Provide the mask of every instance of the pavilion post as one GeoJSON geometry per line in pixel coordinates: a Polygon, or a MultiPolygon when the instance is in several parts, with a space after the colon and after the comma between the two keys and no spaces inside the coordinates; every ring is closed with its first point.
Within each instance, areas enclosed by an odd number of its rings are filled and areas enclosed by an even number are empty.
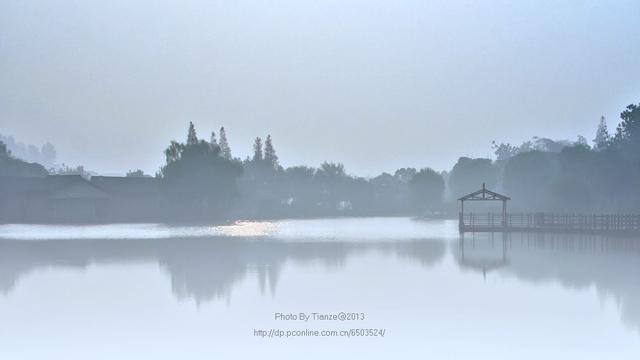
{"type": "Polygon", "coordinates": [[[464,229],[464,200],[460,200],[461,202],[461,210],[459,216],[459,227],[460,231],[463,231],[464,229]]]}
{"type": "Polygon", "coordinates": [[[504,199],[501,201],[503,202],[502,211],[502,227],[505,228],[507,227],[507,201],[508,200],[504,199]]]}

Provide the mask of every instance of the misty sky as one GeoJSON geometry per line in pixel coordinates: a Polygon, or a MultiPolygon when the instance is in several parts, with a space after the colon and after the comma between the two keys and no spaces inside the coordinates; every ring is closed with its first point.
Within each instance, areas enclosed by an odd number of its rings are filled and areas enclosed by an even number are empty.
{"type": "Polygon", "coordinates": [[[345,0],[221,1],[17,1],[0,0],[0,132],[28,143],[52,142],[58,150],[58,161],[105,173],[122,173],[138,167],[153,174],[163,163],[162,152],[171,139],[184,140],[189,120],[204,138],[224,124],[235,156],[248,156],[254,136],[271,134],[283,165],[318,165],[325,160],[343,162],[349,173],[368,176],[406,166],[450,169],[459,156],[488,156],[492,140],[518,143],[534,135],[574,139],[578,133],[592,139],[600,115],[607,116],[610,129],[614,129],[619,113],[626,104],[640,102],[640,2],[636,1],[349,1],[345,0]]]}

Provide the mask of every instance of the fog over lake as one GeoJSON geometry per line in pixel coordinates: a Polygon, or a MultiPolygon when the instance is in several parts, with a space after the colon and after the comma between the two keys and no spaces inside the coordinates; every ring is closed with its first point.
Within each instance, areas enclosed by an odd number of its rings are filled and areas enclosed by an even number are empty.
{"type": "Polygon", "coordinates": [[[331,219],[246,222],[215,227],[147,225],[102,225],[85,227],[21,225],[0,225],[0,316],[2,320],[0,357],[11,359],[90,359],[191,358],[197,359],[257,357],[275,359],[297,356],[316,359],[356,357],[387,358],[391,354],[405,358],[459,358],[514,359],[568,358],[593,359],[636,359],[640,349],[640,287],[635,276],[640,270],[640,246],[632,239],[621,237],[607,238],[591,235],[493,234],[459,235],[456,220],[415,220],[408,218],[331,219]],[[384,337],[341,338],[337,337],[256,337],[255,329],[346,329],[359,327],[387,329],[384,337]],[[367,314],[365,320],[356,322],[309,322],[273,320],[276,312],[296,314],[354,312],[367,314]]]}
{"type": "Polygon", "coordinates": [[[508,0],[321,0],[108,0],[0,0],[0,360],[277,359],[640,360],[640,0],[508,0]]]}

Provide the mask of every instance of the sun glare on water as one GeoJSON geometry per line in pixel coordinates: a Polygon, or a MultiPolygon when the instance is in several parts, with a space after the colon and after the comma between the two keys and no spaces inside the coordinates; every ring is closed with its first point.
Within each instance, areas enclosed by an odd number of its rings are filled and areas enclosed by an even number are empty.
{"type": "Polygon", "coordinates": [[[219,229],[223,235],[230,236],[267,236],[273,234],[277,226],[274,223],[266,221],[237,221],[232,225],[220,226],[219,229]]]}

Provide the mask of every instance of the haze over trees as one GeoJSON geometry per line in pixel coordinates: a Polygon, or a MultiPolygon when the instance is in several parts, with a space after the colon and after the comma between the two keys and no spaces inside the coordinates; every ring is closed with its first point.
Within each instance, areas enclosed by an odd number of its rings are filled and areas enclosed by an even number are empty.
{"type": "Polygon", "coordinates": [[[461,157],[452,169],[449,175],[449,185],[451,193],[463,195],[471,192],[477,190],[484,182],[488,188],[495,188],[498,178],[498,168],[492,164],[492,160],[483,158],[473,159],[466,157],[461,157]]]}
{"type": "Polygon", "coordinates": [[[46,143],[39,147],[31,144],[27,144],[17,141],[11,136],[5,136],[0,133],[0,142],[4,143],[7,148],[15,158],[19,158],[27,162],[32,162],[40,164],[48,169],[56,167],[57,153],[55,147],[50,143],[46,143]]]}
{"type": "Polygon", "coordinates": [[[430,168],[425,168],[414,174],[409,182],[410,197],[412,206],[412,208],[419,213],[423,213],[428,210],[431,211],[437,211],[441,209],[445,188],[444,180],[442,176],[430,168]]]}
{"type": "Polygon", "coordinates": [[[562,148],[542,149],[534,148],[528,151],[521,151],[502,164],[504,172],[504,191],[514,198],[513,205],[517,208],[532,210],[552,210],[568,212],[640,212],[640,108],[632,103],[620,115],[621,121],[614,136],[609,135],[605,120],[601,118],[591,147],[584,140],[566,144],[562,148]]]}
{"type": "Polygon", "coordinates": [[[47,171],[42,165],[35,163],[29,163],[13,156],[11,150],[10,151],[5,143],[0,141],[0,176],[47,176],[47,171]]]}
{"type": "Polygon", "coordinates": [[[609,145],[611,141],[611,137],[608,131],[606,120],[604,116],[602,116],[599,123],[597,128],[595,137],[593,140],[593,150],[602,150],[606,149],[609,145]]]}
{"type": "MultiPolygon", "coordinates": [[[[620,122],[612,135],[608,131],[606,119],[600,118],[591,146],[580,136],[574,141],[534,137],[517,145],[492,142],[495,159],[460,157],[449,172],[437,172],[432,169],[403,168],[368,179],[351,175],[342,163],[327,161],[316,167],[300,166],[282,167],[276,148],[276,140],[270,134],[254,138],[253,154],[243,160],[233,157],[225,129],[221,127],[217,134],[211,131],[206,140],[198,138],[194,123],[189,123],[184,142],[172,140],[164,151],[165,163],[155,177],[162,183],[162,205],[170,219],[181,220],[185,219],[302,217],[348,215],[356,216],[377,215],[435,215],[446,212],[449,216],[457,212],[456,198],[478,189],[484,183],[488,188],[504,193],[512,198],[510,209],[514,211],[545,211],[599,213],[640,211],[640,105],[631,104],[620,114],[620,122]]],[[[49,174],[79,174],[88,179],[92,174],[81,166],[71,167],[64,165],[48,171],[40,164],[26,162],[14,156],[4,143],[0,142],[0,176],[45,176],[49,174]]],[[[127,177],[145,177],[144,171],[136,170],[127,172],[127,177]]]]}
{"type": "Polygon", "coordinates": [[[237,161],[228,159],[222,156],[221,150],[218,144],[198,139],[194,125],[190,123],[185,144],[173,140],[165,151],[165,164],[161,169],[159,175],[162,179],[172,218],[177,219],[199,219],[220,216],[227,210],[232,208],[234,200],[237,196],[236,180],[242,172],[242,165],[237,161]]]}

